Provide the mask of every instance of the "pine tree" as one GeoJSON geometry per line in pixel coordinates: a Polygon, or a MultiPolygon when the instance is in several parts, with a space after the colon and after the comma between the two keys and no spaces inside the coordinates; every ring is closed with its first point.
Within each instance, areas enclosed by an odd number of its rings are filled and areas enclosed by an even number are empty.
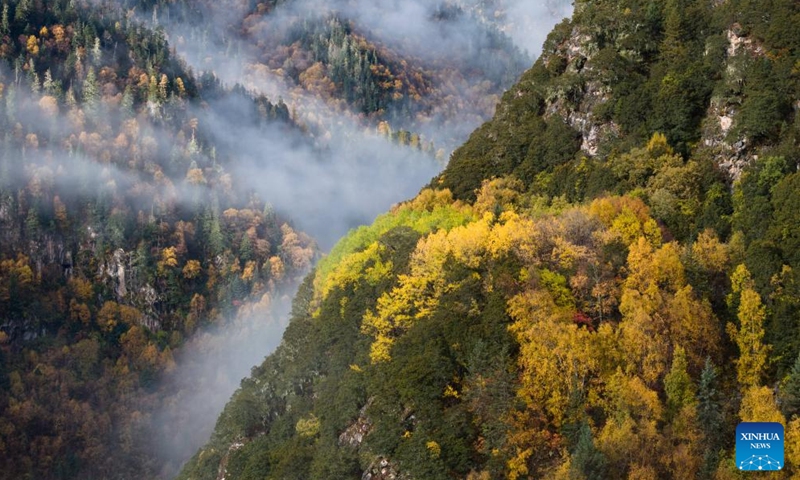
{"type": "Polygon", "coordinates": [[[41,92],[41,88],[42,88],[40,80],[38,74],[34,72],[32,75],[31,82],[30,80],[31,86],[31,91],[36,97],[41,92]]]}
{"type": "Polygon", "coordinates": [[[577,444],[571,458],[571,469],[580,476],[581,475],[588,480],[597,480],[605,478],[607,461],[603,453],[597,449],[594,443],[591,430],[588,423],[584,421],[580,429],[578,440],[577,444]]]}
{"type": "Polygon", "coordinates": [[[239,258],[245,262],[249,261],[253,259],[254,253],[252,242],[249,235],[246,232],[242,237],[239,249],[239,258]]]}
{"type": "Polygon", "coordinates": [[[687,6],[685,0],[666,0],[664,8],[665,12],[664,27],[664,31],[665,43],[670,47],[675,48],[685,41],[687,36],[687,28],[685,14],[686,16],[687,6]]]}
{"type": "Polygon", "coordinates": [[[207,240],[207,244],[210,254],[214,256],[221,254],[224,250],[224,237],[216,214],[209,212],[206,218],[207,240]]]}
{"type": "Polygon", "coordinates": [[[35,207],[29,208],[25,223],[25,230],[27,238],[31,240],[38,238],[40,231],[40,224],[38,216],[35,207]]]}
{"type": "Polygon", "coordinates": [[[672,365],[670,372],[664,378],[665,391],[667,398],[667,418],[669,422],[684,406],[694,403],[694,387],[687,371],[688,365],[685,350],[681,347],[676,347],[672,365]]]}
{"type": "Polygon", "coordinates": [[[3,4],[2,14],[0,18],[0,37],[10,34],[9,17],[9,8],[7,3],[3,4]]]}
{"type": "Polygon", "coordinates": [[[25,24],[27,21],[30,6],[29,5],[29,0],[21,0],[17,5],[14,18],[17,23],[21,24],[25,24]]]}
{"type": "Polygon", "coordinates": [[[44,78],[43,87],[45,94],[53,96],[58,96],[58,90],[57,86],[52,77],[51,70],[48,68],[45,72],[44,78]]]}
{"type": "Polygon", "coordinates": [[[36,68],[34,59],[30,58],[28,62],[28,78],[31,87],[31,91],[36,95],[41,91],[41,84],[36,68]]]}
{"type": "Polygon", "coordinates": [[[86,77],[83,83],[83,102],[84,110],[92,119],[98,113],[100,92],[95,73],[94,68],[90,67],[86,77]]]}
{"type": "Polygon", "coordinates": [[[133,116],[134,112],[133,106],[134,104],[133,95],[130,86],[126,86],[122,98],[120,105],[121,112],[128,118],[133,116]]]}
{"type": "Polygon", "coordinates": [[[706,359],[705,365],[700,377],[700,381],[697,396],[698,403],[697,410],[697,422],[704,434],[706,446],[701,473],[702,478],[711,478],[719,463],[720,435],[719,433],[723,426],[723,416],[719,388],[717,384],[717,372],[710,359],[706,359]]]}
{"type": "Polygon", "coordinates": [[[799,354],[785,382],[781,388],[780,394],[781,404],[781,410],[784,416],[789,419],[796,415],[800,414],[800,356],[799,354]]]}
{"type": "Polygon", "coordinates": [[[101,45],[99,37],[95,37],[91,53],[92,54],[92,58],[94,65],[99,66],[101,62],[102,58],[102,54],[101,45]]]}

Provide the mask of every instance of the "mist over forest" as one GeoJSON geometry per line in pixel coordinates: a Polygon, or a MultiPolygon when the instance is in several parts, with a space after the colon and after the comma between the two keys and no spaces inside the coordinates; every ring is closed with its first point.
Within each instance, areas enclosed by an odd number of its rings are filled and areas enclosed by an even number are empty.
{"type": "Polygon", "coordinates": [[[796,478],[800,473],[800,39],[800,4],[795,0],[439,0],[0,0],[0,479],[82,479],[275,480],[282,479],[440,480],[737,479],[750,469],[772,470],[772,478],[796,478]],[[768,456],[738,448],[735,437],[740,424],[784,432],[782,446],[770,439],[768,456]]]}
{"type": "MultiPolygon", "coordinates": [[[[444,165],[443,156],[413,148],[378,133],[376,122],[328,104],[312,92],[298,90],[291,80],[257,69],[261,52],[247,38],[220,45],[210,42],[200,45],[185,38],[198,37],[197,28],[182,22],[163,21],[163,14],[157,23],[178,46],[178,54],[196,71],[210,70],[225,86],[240,84],[251,93],[285,101],[296,119],[309,122],[315,141],[310,145],[300,130],[289,136],[281,127],[265,132],[247,119],[248,105],[241,99],[212,100],[195,114],[215,144],[237,156],[232,170],[243,186],[263,197],[326,250],[350,229],[366,224],[397,202],[413,197],[444,165]]],[[[475,52],[475,40],[485,35],[477,18],[461,13],[454,22],[436,22],[431,5],[418,1],[350,4],[343,2],[302,1],[283,3],[268,15],[269,27],[257,33],[254,40],[278,44],[294,22],[333,15],[353,22],[357,29],[402,55],[434,65],[444,59],[469,72],[483,51],[475,52]]],[[[214,418],[238,384],[229,380],[242,377],[277,344],[278,333],[269,326],[270,342],[262,334],[243,339],[237,330],[226,329],[222,340],[230,357],[203,354],[199,367],[189,360],[190,369],[213,367],[225,372],[226,384],[204,386],[199,392],[215,391],[214,402],[205,394],[187,400],[190,413],[198,402],[203,411],[187,415],[182,404],[181,435],[170,448],[178,448],[184,460],[208,439],[214,418]]],[[[535,55],[551,25],[570,13],[552,4],[523,7],[517,1],[507,7],[526,27],[505,26],[520,38],[520,29],[534,34],[511,47],[525,52],[520,63],[500,67],[506,79],[498,88],[506,88],[530,61],[526,55],[535,55]]],[[[486,117],[474,114],[472,104],[482,102],[473,92],[456,92],[465,113],[457,109],[446,122],[441,117],[405,119],[408,130],[425,132],[427,137],[459,143],[486,117]]],[[[222,37],[230,35],[226,29],[239,18],[212,6],[202,28],[222,37]]],[[[169,425],[164,431],[173,430],[169,416],[156,423],[169,425]]],[[[180,372],[174,378],[194,378],[193,372],[180,372]]],[[[469,80],[483,83],[483,75],[469,80]]]]}

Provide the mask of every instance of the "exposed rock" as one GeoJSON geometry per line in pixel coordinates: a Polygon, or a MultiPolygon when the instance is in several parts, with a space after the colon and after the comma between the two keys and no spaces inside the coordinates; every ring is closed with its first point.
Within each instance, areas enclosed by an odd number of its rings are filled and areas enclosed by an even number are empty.
{"type": "Polygon", "coordinates": [[[226,480],[227,470],[227,464],[230,458],[230,455],[237,450],[243,447],[246,443],[239,441],[231,444],[227,452],[220,462],[217,476],[217,480],[226,480]]]}
{"type": "Polygon", "coordinates": [[[98,277],[103,278],[106,283],[110,283],[117,297],[117,301],[121,301],[127,296],[128,292],[126,284],[126,266],[130,261],[130,256],[121,248],[116,250],[108,260],[99,266],[98,277]]]}
{"type": "Polygon", "coordinates": [[[731,180],[738,179],[743,169],[751,159],[747,151],[748,141],[744,138],[738,138],[733,141],[730,140],[737,112],[736,106],[723,99],[717,98],[711,101],[706,117],[703,123],[702,130],[701,148],[713,156],[722,170],[726,172],[731,180]]]}
{"type": "Polygon", "coordinates": [[[362,480],[398,480],[406,477],[400,475],[396,465],[384,456],[378,456],[362,475],[362,480]]]}
{"type": "Polygon", "coordinates": [[[727,115],[717,117],[719,118],[720,128],[723,135],[726,135],[730,129],[732,125],[733,121],[732,117],[731,117],[727,115]]]}
{"type": "Polygon", "coordinates": [[[762,56],[765,54],[765,50],[763,46],[757,42],[743,34],[741,26],[737,23],[734,23],[726,32],[728,43],[727,53],[728,57],[733,57],[742,53],[746,53],[753,56],[762,56]]]}
{"type": "Polygon", "coordinates": [[[711,100],[707,114],[702,127],[701,148],[714,157],[720,168],[727,173],[728,177],[733,181],[737,180],[746,166],[757,157],[751,150],[749,140],[742,135],[736,136],[735,131],[736,119],[741,101],[738,92],[742,82],[742,61],[749,56],[761,56],[765,54],[763,46],[743,34],[741,26],[735,22],[726,32],[728,42],[725,75],[725,82],[732,87],[727,97],[716,97],[711,100]]]}
{"type": "Polygon", "coordinates": [[[372,423],[366,416],[366,411],[373,401],[370,398],[367,403],[360,411],[358,418],[341,433],[338,439],[340,445],[347,445],[356,448],[360,447],[363,440],[369,433],[372,427],[372,423]]]}
{"type": "Polygon", "coordinates": [[[611,95],[611,90],[595,77],[592,62],[598,48],[593,36],[583,32],[579,27],[574,27],[569,37],[551,53],[566,59],[566,70],[563,76],[568,81],[560,82],[557,88],[548,94],[547,116],[558,115],[581,135],[581,149],[586,155],[595,156],[599,154],[601,145],[615,139],[620,133],[619,126],[613,122],[598,120],[594,114],[598,107],[608,101],[611,95]]]}
{"type": "Polygon", "coordinates": [[[146,284],[138,289],[138,297],[134,303],[144,314],[140,322],[154,332],[160,329],[161,326],[155,311],[155,304],[159,299],[157,291],[149,284],[146,284]]]}

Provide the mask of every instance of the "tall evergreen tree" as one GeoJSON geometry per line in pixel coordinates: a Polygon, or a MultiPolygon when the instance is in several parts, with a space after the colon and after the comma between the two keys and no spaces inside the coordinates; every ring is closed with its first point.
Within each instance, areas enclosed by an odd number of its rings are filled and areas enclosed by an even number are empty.
{"type": "Polygon", "coordinates": [[[724,424],[719,387],[717,381],[718,374],[710,359],[706,359],[705,365],[700,377],[700,381],[697,396],[698,403],[697,414],[698,423],[704,435],[706,448],[704,453],[703,464],[701,475],[705,478],[711,478],[719,462],[720,437],[719,433],[724,424]]]}
{"type": "Polygon", "coordinates": [[[0,17],[0,37],[10,34],[9,19],[9,8],[7,3],[3,3],[2,13],[0,17]]]}
{"type": "Polygon", "coordinates": [[[578,442],[572,455],[572,460],[571,467],[574,473],[588,480],[601,480],[606,478],[606,471],[607,461],[604,454],[596,448],[588,422],[584,421],[579,432],[578,442]]]}
{"type": "Polygon", "coordinates": [[[100,92],[95,72],[93,67],[90,67],[83,83],[83,91],[82,89],[84,110],[93,120],[98,112],[99,106],[100,92]]]}
{"type": "Polygon", "coordinates": [[[681,347],[676,347],[671,369],[664,379],[665,389],[667,400],[667,420],[669,421],[685,406],[694,403],[694,386],[687,371],[688,365],[685,350],[681,347]]]}
{"type": "Polygon", "coordinates": [[[14,18],[17,23],[23,24],[27,21],[30,7],[29,0],[20,0],[16,7],[14,18]]]}
{"type": "Polygon", "coordinates": [[[800,356],[799,354],[787,378],[780,391],[781,409],[784,416],[789,419],[800,413],[800,356]]]}

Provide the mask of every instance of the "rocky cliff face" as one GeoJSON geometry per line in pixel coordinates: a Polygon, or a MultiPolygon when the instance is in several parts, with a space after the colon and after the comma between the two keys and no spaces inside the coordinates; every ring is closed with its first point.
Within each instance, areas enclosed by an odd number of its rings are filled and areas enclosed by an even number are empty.
{"type": "Polygon", "coordinates": [[[619,136],[620,128],[615,122],[601,118],[595,112],[611,98],[611,87],[602,82],[603,73],[594,64],[594,60],[599,50],[597,41],[587,28],[575,24],[566,39],[559,43],[551,50],[543,53],[542,60],[548,67],[562,70],[560,81],[549,88],[546,94],[546,116],[558,116],[580,134],[580,148],[585,154],[593,157],[598,155],[601,145],[609,143],[619,136]]]}
{"type": "Polygon", "coordinates": [[[726,47],[726,54],[721,83],[724,87],[720,93],[711,98],[707,115],[703,123],[701,142],[701,147],[714,157],[722,170],[726,172],[731,180],[738,180],[744,167],[759,157],[751,139],[734,129],[742,101],[741,90],[744,80],[744,73],[747,63],[764,57],[766,53],[765,48],[759,42],[744,33],[739,23],[734,23],[725,31],[726,47]]]}
{"type": "MultiPolygon", "coordinates": [[[[599,4],[578,1],[574,18],[557,26],[549,36],[537,64],[508,92],[493,121],[478,130],[469,143],[456,152],[442,183],[461,196],[459,187],[446,180],[458,175],[459,164],[491,150],[503,173],[515,173],[526,181],[526,172],[547,168],[540,157],[553,156],[551,149],[538,152],[523,139],[532,132],[517,128],[526,110],[541,114],[544,120],[558,121],[569,127],[578,137],[576,155],[605,160],[611,152],[622,151],[645,140],[656,131],[664,134],[686,159],[691,155],[711,157],[731,182],[738,179],[744,167],[766,152],[774,152],[781,132],[790,132],[798,106],[796,90],[776,86],[781,69],[793,69],[787,57],[792,41],[742,19],[746,14],[730,2],[718,2],[712,7],[685,7],[685,12],[668,5],[657,8],[653,2],[626,2],[599,4]],[[510,149],[504,136],[519,144],[519,150],[510,149]],[[533,167],[524,163],[533,156],[540,158],[533,167]],[[767,42],[771,33],[775,38],[770,46],[767,42]]],[[[465,191],[468,197],[479,184],[473,181],[465,191]]]]}
{"type": "MultiPolygon", "coordinates": [[[[558,27],[568,34],[556,38],[543,53],[540,61],[549,69],[559,73],[557,79],[547,86],[544,94],[545,117],[558,117],[580,134],[580,151],[590,157],[603,157],[624,134],[620,125],[602,112],[614,96],[615,80],[608,70],[599,65],[598,55],[601,51],[597,28],[572,22],[558,27]]],[[[707,101],[707,111],[696,147],[712,157],[732,181],[738,180],[744,167],[758,157],[758,149],[753,140],[735,128],[742,101],[742,88],[748,63],[766,57],[766,49],[759,40],[744,32],[740,23],[733,23],[723,33],[726,42],[724,59],[714,94],[707,101]]],[[[616,54],[633,62],[642,62],[641,53],[635,48],[627,48],[622,42],[616,46],[616,54]]],[[[525,91],[520,85],[511,90],[518,97],[525,96],[525,91]]],[[[795,109],[800,108],[800,102],[795,102],[795,109]]],[[[706,55],[712,54],[708,49],[706,55]]]]}

